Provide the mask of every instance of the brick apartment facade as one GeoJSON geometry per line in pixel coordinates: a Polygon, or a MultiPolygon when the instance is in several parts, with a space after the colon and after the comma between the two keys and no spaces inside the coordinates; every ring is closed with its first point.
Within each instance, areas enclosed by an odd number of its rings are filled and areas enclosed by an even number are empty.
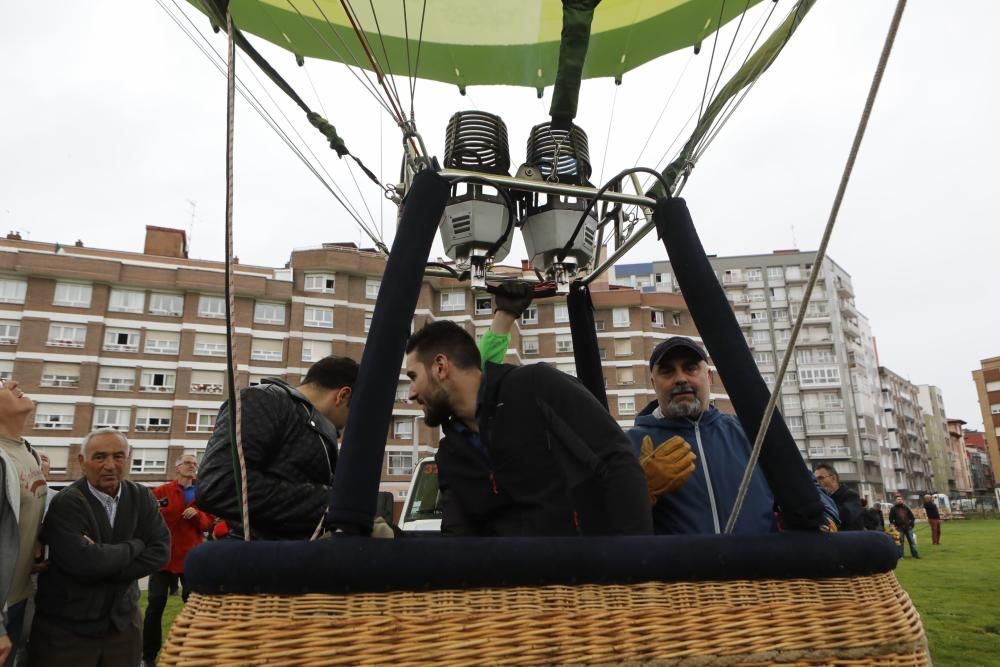
{"type": "MultiPolygon", "coordinates": [[[[184,234],[178,230],[148,227],[144,253],[62,246],[11,238],[0,240],[0,376],[17,378],[37,404],[26,437],[52,459],[52,481],[59,483],[80,477],[77,455],[82,437],[93,428],[110,425],[127,433],[133,448],[131,478],[151,485],[168,479],[179,454],[202,454],[225,393],[225,337],[222,263],[187,258],[184,234]]],[[[331,354],[361,358],[385,263],[382,255],[346,244],[328,244],[294,252],[285,268],[236,266],[236,328],[237,384],[241,387],[272,375],[296,385],[314,361],[331,354]]],[[[594,285],[595,318],[612,415],[625,427],[653,396],[646,361],[656,342],[673,335],[698,336],[680,294],[646,292],[594,285]]],[[[420,407],[407,401],[408,385],[401,371],[380,486],[402,502],[414,462],[435,452],[439,432],[424,425],[420,407]]],[[[548,362],[569,373],[574,371],[569,324],[564,299],[544,299],[531,306],[514,335],[506,361],[513,363],[548,362]]],[[[492,319],[492,299],[450,279],[432,278],[424,281],[414,319],[415,328],[434,318],[455,320],[476,336],[483,333],[492,319]]],[[[721,409],[731,410],[724,388],[718,383],[712,395],[721,409]]]]}

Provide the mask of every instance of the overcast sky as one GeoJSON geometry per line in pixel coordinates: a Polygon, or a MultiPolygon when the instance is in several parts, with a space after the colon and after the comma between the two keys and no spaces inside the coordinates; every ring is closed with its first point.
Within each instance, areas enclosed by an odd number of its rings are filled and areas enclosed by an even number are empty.
{"type": "MultiPolygon", "coordinates": [[[[191,234],[191,256],[219,260],[223,253],[225,80],[153,0],[59,2],[5,3],[0,16],[0,226],[34,240],[141,251],[145,224],[184,228],[191,234]]],[[[910,1],[828,254],[853,276],[858,308],[870,318],[882,363],[914,382],[941,386],[948,414],[981,428],[982,420],[970,372],[982,358],[1000,355],[1000,311],[996,304],[998,197],[1000,138],[997,128],[1000,3],[985,0],[956,2],[910,1]]],[[[895,4],[889,0],[820,0],[771,70],[764,75],[697,166],[685,194],[707,250],[720,255],[764,253],[780,248],[817,248],[895,4]]],[[[333,241],[366,242],[352,219],[242,99],[236,112],[236,252],[242,262],[281,267],[293,248],[333,241]]],[[[655,167],[700,102],[712,49],[707,43],[698,56],[680,51],[627,74],[620,88],[605,79],[584,84],[577,123],[589,133],[595,182],[637,162],[655,167]]],[[[314,61],[299,69],[290,54],[264,44],[261,50],[309,103],[334,123],[352,151],[387,181],[399,170],[399,132],[343,65],[314,61]]],[[[500,114],[508,125],[513,164],[521,163],[528,129],[545,120],[549,96],[539,101],[533,89],[471,88],[465,98],[450,87],[421,80],[416,87],[416,119],[431,154],[442,155],[444,126],[452,112],[472,107],[500,114]]],[[[348,170],[304,119],[273,87],[262,87],[241,60],[238,73],[282,125],[288,126],[268,95],[273,96],[362,216],[391,239],[395,212],[355,168],[360,193],[348,170]]],[[[625,262],[664,258],[662,246],[651,237],[638,245],[625,262]]],[[[751,9],[735,42],[739,62],[743,41],[771,3],[751,9]]],[[[205,19],[180,3],[215,48],[224,53],[225,37],[211,34],[205,19]]],[[[716,64],[733,37],[732,25],[721,36],[716,64]]],[[[780,0],[772,26],[792,5],[780,0]]]]}

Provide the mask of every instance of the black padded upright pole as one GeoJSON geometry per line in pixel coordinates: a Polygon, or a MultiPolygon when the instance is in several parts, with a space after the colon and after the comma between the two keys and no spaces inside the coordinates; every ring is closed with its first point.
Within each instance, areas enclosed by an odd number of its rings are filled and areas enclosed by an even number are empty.
{"type": "Polygon", "coordinates": [[[594,321],[593,305],[589,288],[580,281],[573,281],[567,300],[577,377],[592,394],[607,408],[608,403],[594,321]]]}
{"type": "Polygon", "coordinates": [[[374,519],[385,446],[402,360],[421,286],[428,256],[448,197],[449,183],[432,171],[426,170],[417,174],[403,204],[402,215],[385,269],[360,367],[359,375],[353,389],[350,414],[335,474],[326,521],[326,528],[352,534],[369,535],[374,519]]]}
{"type": "MultiPolygon", "coordinates": [[[[760,374],[733,311],[705,253],[684,200],[660,198],[654,210],[654,220],[671,262],[671,266],[689,310],[725,386],[748,439],[753,442],[759,428],[770,395],[766,384],[760,374]]],[[[767,430],[759,461],[763,473],[782,512],[783,521],[787,527],[797,529],[816,528],[824,524],[823,508],[816,486],[780,413],[776,410],[767,430]]]]}

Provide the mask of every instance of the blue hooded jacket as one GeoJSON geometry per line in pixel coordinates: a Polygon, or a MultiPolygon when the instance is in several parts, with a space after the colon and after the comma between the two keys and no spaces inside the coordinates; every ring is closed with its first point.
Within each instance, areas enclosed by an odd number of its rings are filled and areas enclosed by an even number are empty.
{"type": "MultiPolygon", "coordinates": [[[[711,407],[696,420],[686,418],[656,417],[653,413],[659,402],[654,399],[636,418],[634,427],[627,434],[638,455],[644,436],[649,435],[655,448],[676,434],[688,442],[696,456],[695,471],[687,482],[674,492],[661,496],[653,508],[654,533],[659,534],[722,534],[733,507],[752,447],[738,419],[711,407]]],[[[777,530],[773,495],[761,470],[758,466],[752,474],[750,485],[733,534],[756,534],[777,530]]],[[[818,489],[827,516],[839,523],[836,508],[829,496],[818,489]]]]}

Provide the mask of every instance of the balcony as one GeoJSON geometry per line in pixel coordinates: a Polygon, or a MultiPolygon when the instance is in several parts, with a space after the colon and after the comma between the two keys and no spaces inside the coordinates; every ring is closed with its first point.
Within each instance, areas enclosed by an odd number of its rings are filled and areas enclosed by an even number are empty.
{"type": "Polygon", "coordinates": [[[46,343],[48,346],[70,348],[82,348],[85,346],[84,342],[70,339],[48,339],[46,343]]]}
{"type": "Polygon", "coordinates": [[[42,387],[61,387],[74,388],[79,387],[79,376],[73,376],[43,375],[40,385],[42,387]]]}
{"type": "Polygon", "coordinates": [[[112,391],[132,391],[134,386],[134,381],[112,378],[99,378],[97,386],[97,390],[112,391]]]}
{"type": "Polygon", "coordinates": [[[840,310],[845,317],[850,317],[852,318],[857,316],[857,312],[853,300],[844,298],[840,298],[839,301],[840,310]]]}
{"type": "Polygon", "coordinates": [[[736,274],[728,273],[724,272],[722,276],[722,281],[721,281],[723,285],[746,285],[747,281],[742,274],[736,274]]]}
{"type": "Polygon", "coordinates": [[[854,294],[852,289],[848,282],[838,277],[835,281],[838,295],[844,298],[853,298],[854,294]]]}
{"type": "Polygon", "coordinates": [[[138,345],[122,344],[106,344],[102,347],[104,351],[133,353],[138,352],[138,345]]]}

